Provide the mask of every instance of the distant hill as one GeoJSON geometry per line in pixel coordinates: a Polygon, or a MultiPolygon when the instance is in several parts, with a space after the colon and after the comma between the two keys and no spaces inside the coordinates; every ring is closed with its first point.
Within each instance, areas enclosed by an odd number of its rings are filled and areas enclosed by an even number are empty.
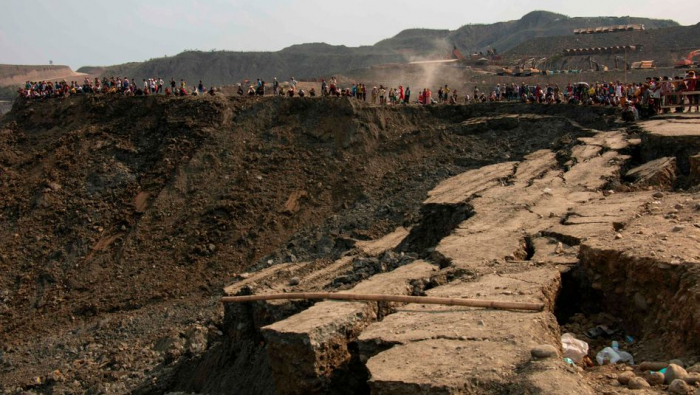
{"type": "Polygon", "coordinates": [[[83,75],[75,72],[68,66],[60,65],[10,65],[0,64],[0,87],[7,86],[16,86],[23,85],[27,81],[51,80],[66,79],[66,80],[77,79],[83,75]]]}
{"type": "Polygon", "coordinates": [[[494,48],[500,52],[504,52],[515,47],[519,44],[538,37],[564,36],[573,36],[573,30],[578,28],[628,24],[644,24],[647,29],[655,29],[678,26],[675,21],[630,17],[579,17],[571,18],[564,15],[545,11],[534,11],[525,15],[519,20],[489,24],[465,25],[454,31],[442,30],[415,29],[402,32],[396,36],[379,42],[374,46],[389,49],[403,49],[404,54],[411,50],[416,57],[435,51],[443,51],[451,49],[454,44],[465,54],[475,51],[484,51],[488,48],[494,48]],[[436,43],[433,48],[425,44],[428,42],[436,43]],[[412,45],[411,40],[418,40],[412,45]]]}
{"type": "MultiPolygon", "coordinates": [[[[601,34],[569,35],[531,39],[509,50],[506,54],[509,58],[532,57],[550,57],[565,58],[562,54],[565,49],[599,47],[606,47],[622,45],[642,45],[641,51],[628,53],[628,61],[654,60],[659,67],[672,66],[675,59],[685,55],[691,50],[700,48],[700,23],[692,26],[678,26],[660,29],[649,29],[645,31],[633,31],[601,34]]],[[[599,62],[609,66],[614,64],[614,55],[591,55],[599,62]]],[[[588,56],[577,56],[570,59],[586,57],[588,56]]]]}
{"type": "MultiPolygon", "coordinates": [[[[564,15],[543,11],[534,11],[518,20],[491,24],[465,25],[456,30],[416,29],[405,30],[391,38],[380,41],[374,45],[357,47],[336,46],[323,43],[316,43],[295,45],[276,52],[240,52],[222,51],[212,52],[188,51],[175,56],[149,60],[145,62],[105,67],[102,76],[127,76],[139,80],[150,77],[186,79],[191,85],[201,79],[205,85],[218,85],[235,83],[245,79],[261,78],[268,81],[275,77],[281,80],[288,80],[292,75],[298,79],[313,78],[346,72],[351,70],[367,68],[373,65],[421,59],[443,58],[455,45],[465,54],[474,51],[484,51],[488,48],[495,48],[501,53],[533,38],[567,35],[573,36],[573,29],[579,28],[643,22],[649,30],[677,26],[676,21],[626,17],[570,18],[564,15]]],[[[86,73],[97,69],[85,68],[86,73]]]]}

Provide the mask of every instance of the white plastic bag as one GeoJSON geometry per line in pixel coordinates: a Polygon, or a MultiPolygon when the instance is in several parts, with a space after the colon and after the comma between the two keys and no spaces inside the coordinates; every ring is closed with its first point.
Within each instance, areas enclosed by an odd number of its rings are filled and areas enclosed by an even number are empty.
{"type": "Polygon", "coordinates": [[[584,341],[577,339],[570,333],[566,333],[561,336],[561,340],[563,351],[563,357],[572,359],[575,363],[580,364],[583,362],[583,358],[588,354],[589,349],[589,345],[584,341]]]}
{"type": "Polygon", "coordinates": [[[633,357],[630,353],[623,351],[617,351],[617,352],[620,357],[620,361],[628,363],[630,365],[634,365],[634,361],[633,357]]]}
{"type": "Polygon", "coordinates": [[[596,355],[596,360],[599,365],[603,365],[607,363],[614,364],[621,360],[621,356],[611,347],[607,347],[602,350],[596,355]]]}

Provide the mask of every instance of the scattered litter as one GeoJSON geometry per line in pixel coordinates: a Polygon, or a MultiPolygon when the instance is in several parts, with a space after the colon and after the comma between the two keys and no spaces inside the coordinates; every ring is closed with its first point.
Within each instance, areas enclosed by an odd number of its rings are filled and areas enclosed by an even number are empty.
{"type": "Polygon", "coordinates": [[[626,342],[631,344],[632,342],[633,344],[634,340],[632,336],[628,335],[625,338],[626,342]]]}
{"type": "Polygon", "coordinates": [[[630,365],[634,365],[634,361],[632,355],[624,351],[617,351],[610,347],[607,347],[602,350],[596,355],[596,360],[599,365],[611,364],[615,364],[619,362],[626,362],[630,364],[630,365]]]}
{"type": "Polygon", "coordinates": [[[550,188],[544,188],[543,191],[544,195],[545,194],[551,195],[552,193],[552,189],[550,188]]]}
{"type": "Polygon", "coordinates": [[[610,336],[614,335],[617,331],[608,327],[609,326],[603,325],[599,325],[595,327],[590,329],[586,332],[586,336],[592,339],[595,339],[603,335],[610,336]]]}
{"type": "Polygon", "coordinates": [[[563,351],[563,355],[565,359],[569,358],[573,360],[575,363],[580,364],[582,363],[584,358],[588,353],[589,349],[589,345],[584,341],[577,339],[570,333],[566,333],[561,336],[561,340],[563,351]]]}
{"type": "Polygon", "coordinates": [[[564,362],[568,364],[569,365],[574,366],[575,364],[575,362],[570,358],[563,358],[564,362]]]}

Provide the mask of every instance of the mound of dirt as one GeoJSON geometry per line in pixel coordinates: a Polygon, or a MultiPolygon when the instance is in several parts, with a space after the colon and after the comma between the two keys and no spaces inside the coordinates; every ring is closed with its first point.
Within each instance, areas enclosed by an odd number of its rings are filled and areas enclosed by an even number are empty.
{"type": "Polygon", "coordinates": [[[400,226],[412,226],[420,217],[420,201],[439,181],[471,168],[502,161],[517,160],[538,149],[566,150],[592,131],[579,126],[606,128],[615,118],[615,109],[506,105],[377,108],[344,99],[185,97],[85,97],[43,101],[17,101],[0,126],[0,182],[3,192],[0,206],[0,339],[4,352],[0,361],[0,390],[62,388],[70,392],[97,391],[127,392],[142,385],[149,372],[199,350],[202,343],[221,335],[217,295],[244,271],[286,262],[312,262],[319,266],[339,258],[362,240],[377,239],[400,226]]]}
{"type": "Polygon", "coordinates": [[[26,81],[53,80],[58,80],[62,79],[71,80],[76,80],[84,78],[87,74],[74,72],[69,66],[49,65],[27,66],[29,65],[0,65],[0,87],[5,86],[18,86],[23,85],[26,81]]]}

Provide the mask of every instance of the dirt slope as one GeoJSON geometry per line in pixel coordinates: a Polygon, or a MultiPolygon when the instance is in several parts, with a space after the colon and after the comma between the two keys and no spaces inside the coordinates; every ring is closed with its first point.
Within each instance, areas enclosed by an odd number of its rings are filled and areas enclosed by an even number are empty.
{"type": "MultiPolygon", "coordinates": [[[[460,127],[465,118],[498,112],[554,113],[554,108],[513,105],[487,106],[373,108],[343,99],[241,99],[218,97],[180,98],[149,97],[133,98],[83,97],[35,102],[18,101],[2,121],[0,147],[2,198],[0,202],[0,336],[4,350],[0,382],[8,388],[53,384],[51,372],[81,383],[74,391],[96,390],[116,381],[125,389],[141,385],[145,372],[167,359],[156,344],[172,331],[217,337],[217,306],[214,298],[241,270],[281,262],[334,260],[353,245],[352,241],[376,238],[417,219],[421,197],[440,180],[474,166],[521,157],[541,146],[563,146],[559,138],[589,133],[558,115],[543,120],[534,139],[531,128],[504,119],[501,132],[460,127]]],[[[615,110],[600,108],[583,113],[563,108],[570,118],[589,126],[606,127],[615,110]]]]}
{"type": "Polygon", "coordinates": [[[84,78],[86,74],[74,72],[70,67],[66,66],[41,65],[37,66],[13,65],[0,65],[0,87],[5,86],[21,86],[27,81],[54,80],[64,79],[70,81],[84,78]]]}

